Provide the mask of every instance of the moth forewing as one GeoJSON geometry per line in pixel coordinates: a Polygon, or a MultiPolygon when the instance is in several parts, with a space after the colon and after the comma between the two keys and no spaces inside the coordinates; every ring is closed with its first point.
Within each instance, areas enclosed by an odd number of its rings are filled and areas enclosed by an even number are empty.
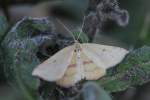
{"type": "Polygon", "coordinates": [[[82,62],[80,58],[80,48],[78,48],[78,44],[74,44],[74,48],[75,47],[72,59],[68,67],[67,68],[67,69],[64,75],[61,79],[56,81],[57,84],[63,87],[68,87],[72,86],[76,83],[82,79],[82,75],[80,74],[82,74],[81,70],[82,66],[81,67],[82,62]]]}
{"type": "Polygon", "coordinates": [[[88,58],[92,59],[95,64],[99,67],[106,69],[110,67],[112,67],[121,62],[128,52],[127,50],[119,47],[111,46],[97,44],[85,43],[83,44],[82,45],[83,51],[86,55],[88,58]]]}
{"type": "Polygon", "coordinates": [[[74,49],[74,47],[73,46],[69,46],[61,50],[45,61],[37,67],[34,70],[32,74],[34,76],[36,76],[47,81],[55,81],[62,78],[64,74],[67,69],[67,68],[71,61],[73,55],[74,49]]]}
{"type": "Polygon", "coordinates": [[[88,80],[96,80],[105,75],[106,69],[98,67],[93,61],[92,59],[88,58],[84,52],[82,50],[81,55],[82,63],[83,67],[82,65],[83,69],[83,74],[85,79],[88,80]]]}

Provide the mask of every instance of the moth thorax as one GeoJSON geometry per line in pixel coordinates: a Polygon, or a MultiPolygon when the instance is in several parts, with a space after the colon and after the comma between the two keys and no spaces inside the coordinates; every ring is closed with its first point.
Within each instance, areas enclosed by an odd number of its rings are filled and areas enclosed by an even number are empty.
{"type": "Polygon", "coordinates": [[[77,52],[81,51],[81,48],[80,43],[76,42],[75,45],[75,52],[77,52]]]}
{"type": "Polygon", "coordinates": [[[78,72],[77,76],[76,74],[76,79],[79,80],[84,79],[85,74],[84,76],[84,70],[82,64],[83,66],[83,63],[81,57],[81,49],[82,51],[81,46],[79,42],[75,42],[75,49],[76,57],[76,61],[77,67],[76,65],[78,72]]]}

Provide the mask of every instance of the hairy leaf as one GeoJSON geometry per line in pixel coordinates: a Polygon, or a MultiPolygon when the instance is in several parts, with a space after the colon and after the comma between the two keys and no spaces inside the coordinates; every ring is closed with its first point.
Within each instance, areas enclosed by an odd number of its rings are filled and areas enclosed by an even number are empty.
{"type": "Polygon", "coordinates": [[[103,78],[102,79],[98,81],[107,91],[112,92],[122,91],[128,88],[129,87],[140,85],[144,84],[145,83],[150,81],[150,47],[145,46],[143,47],[138,49],[130,52],[126,58],[125,58],[123,62],[119,64],[115,69],[115,67],[109,70],[108,71],[108,75],[103,78]]]}
{"type": "MultiPolygon", "coordinates": [[[[0,16],[0,45],[2,41],[3,40],[5,35],[8,28],[8,24],[6,18],[4,16],[0,16]]],[[[2,52],[1,45],[0,47],[0,81],[4,81],[5,80],[4,76],[3,67],[3,63],[4,61],[3,56],[4,56],[2,52]]]]}
{"type": "Polygon", "coordinates": [[[4,16],[0,16],[0,43],[2,40],[4,35],[8,28],[8,24],[6,18],[4,16]]]}
{"type": "Polygon", "coordinates": [[[22,94],[24,95],[27,100],[36,100],[38,99],[37,95],[37,91],[38,87],[37,87],[39,83],[37,79],[32,76],[32,71],[34,67],[40,63],[38,56],[37,58],[37,53],[41,44],[50,39],[49,36],[52,31],[50,22],[46,19],[40,19],[24,18],[24,19],[18,22],[11,30],[6,36],[2,44],[5,56],[5,66],[4,64],[5,70],[5,74],[8,79],[8,80],[15,88],[19,88],[20,89],[22,94]]]}

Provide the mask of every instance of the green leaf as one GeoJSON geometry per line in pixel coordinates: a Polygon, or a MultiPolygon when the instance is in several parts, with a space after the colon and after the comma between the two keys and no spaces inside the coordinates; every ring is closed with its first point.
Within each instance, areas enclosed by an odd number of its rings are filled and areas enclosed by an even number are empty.
{"type": "Polygon", "coordinates": [[[8,80],[12,85],[13,87],[18,89],[27,100],[38,100],[39,98],[37,94],[38,84],[39,86],[39,81],[35,78],[32,76],[32,72],[35,67],[40,63],[38,56],[37,58],[37,53],[39,49],[39,47],[43,42],[48,41],[48,36],[51,31],[52,31],[50,22],[46,19],[40,19],[24,18],[24,19],[18,22],[11,30],[6,36],[2,44],[4,54],[5,54],[4,58],[5,60],[4,64],[5,70],[5,74],[8,80]]]}
{"type": "Polygon", "coordinates": [[[8,28],[8,24],[6,18],[4,16],[0,16],[0,44],[2,40],[4,35],[8,28]]]}
{"type": "Polygon", "coordinates": [[[138,49],[130,52],[124,60],[123,62],[122,62],[116,67],[108,70],[108,74],[105,77],[98,81],[107,91],[112,92],[122,91],[128,88],[129,87],[140,85],[141,85],[150,81],[150,47],[145,46],[143,47],[138,49]]]}
{"type": "MultiPolygon", "coordinates": [[[[0,44],[1,44],[2,41],[5,35],[8,28],[8,24],[6,18],[4,16],[0,16],[0,44]]],[[[3,65],[4,59],[3,58],[4,56],[2,50],[0,45],[0,47],[0,81],[4,81],[5,80],[4,73],[3,65]]]]}
{"type": "Polygon", "coordinates": [[[83,33],[77,32],[73,32],[72,34],[74,35],[75,39],[79,39],[80,43],[85,43],[89,42],[89,39],[86,34],[82,32],[83,33]]]}
{"type": "Polygon", "coordinates": [[[3,65],[4,61],[3,57],[4,57],[1,47],[0,50],[0,82],[3,82],[5,80],[4,73],[3,65]]]}
{"type": "Polygon", "coordinates": [[[82,100],[112,100],[110,96],[103,88],[99,86],[95,83],[91,82],[88,82],[84,84],[82,92],[83,93],[83,97],[84,99],[82,100]]]}

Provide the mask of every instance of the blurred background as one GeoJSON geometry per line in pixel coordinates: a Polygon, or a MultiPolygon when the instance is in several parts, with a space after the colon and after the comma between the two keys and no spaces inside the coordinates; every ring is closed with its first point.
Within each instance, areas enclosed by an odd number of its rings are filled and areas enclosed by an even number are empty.
{"type": "MultiPolygon", "coordinates": [[[[97,30],[89,31],[91,26],[93,25],[93,30],[95,24],[93,19],[90,19],[90,16],[94,16],[91,14],[95,14],[95,10],[98,4],[104,0],[0,0],[0,16],[5,16],[9,28],[14,25],[23,18],[26,17],[38,17],[36,18],[48,17],[59,18],[70,30],[75,31],[79,31],[82,25],[84,16],[86,16],[87,20],[89,20],[94,23],[90,23],[89,22],[89,27],[88,25],[83,28],[84,31],[88,33],[89,38],[92,37],[90,41],[91,42],[99,43],[104,44],[120,46],[128,49],[131,50],[138,48],[144,45],[150,45],[150,0],[118,0],[117,4],[119,7],[112,11],[116,14],[110,15],[106,13],[103,13],[107,15],[105,16],[113,16],[110,18],[108,17],[107,22],[102,20],[106,18],[103,16],[99,16],[101,20],[98,22],[100,23],[98,32],[94,32],[97,30]],[[116,16],[118,13],[118,16],[121,12],[121,17],[116,16]],[[85,29],[89,29],[88,31],[85,29]]],[[[115,100],[150,100],[150,86],[148,83],[137,89],[133,88],[127,90],[123,92],[117,94],[113,94],[116,96],[115,100]]],[[[0,100],[21,100],[21,98],[12,88],[6,81],[2,71],[0,78],[0,100]]],[[[66,31],[57,21],[53,20],[57,32],[66,35],[66,31]]],[[[108,10],[104,12],[109,12],[110,9],[106,9],[104,10],[108,10]]],[[[101,7],[101,5],[98,6],[101,7]]]]}

